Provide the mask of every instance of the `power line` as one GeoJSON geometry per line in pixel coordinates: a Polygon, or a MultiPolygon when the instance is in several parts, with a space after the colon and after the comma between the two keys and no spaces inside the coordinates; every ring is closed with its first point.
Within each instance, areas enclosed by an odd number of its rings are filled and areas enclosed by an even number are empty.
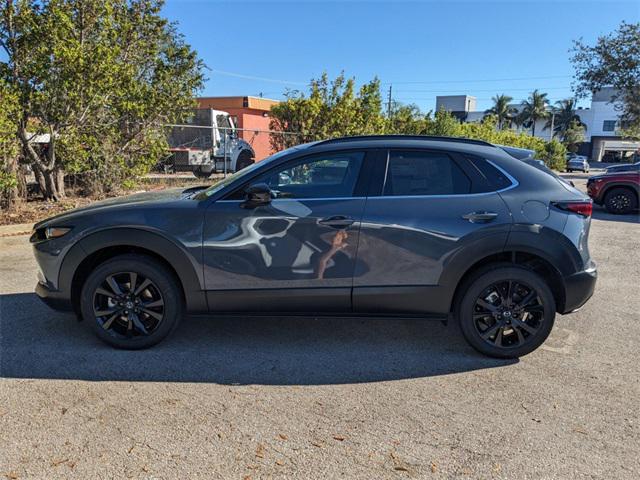
{"type": "Polygon", "coordinates": [[[422,81],[398,81],[384,82],[383,85],[394,84],[427,84],[450,83],[470,83],[487,82],[510,81],[533,80],[545,79],[560,78],[571,78],[571,75],[558,75],[556,76],[521,77],[515,78],[506,78],[484,79],[444,80],[422,81]]]}
{"type": "MultiPolygon", "coordinates": [[[[497,87],[490,89],[475,89],[473,88],[467,89],[473,92],[494,92],[497,90],[504,90],[505,92],[516,91],[531,91],[536,88],[503,88],[497,87]]],[[[420,89],[414,90],[405,90],[403,89],[399,92],[406,93],[441,93],[454,92],[458,92],[462,89],[448,90],[424,90],[420,89]]],[[[535,87],[539,90],[568,90],[571,88],[568,86],[561,87],[535,87]]]]}
{"type": "MultiPolygon", "coordinates": [[[[397,81],[383,82],[382,85],[399,84],[429,84],[452,83],[468,83],[489,82],[512,81],[538,80],[547,79],[571,78],[572,75],[552,75],[548,76],[535,76],[523,77],[501,78],[469,79],[436,80],[418,81],[397,81]]],[[[309,85],[310,82],[293,81],[260,76],[248,75],[240,73],[216,69],[208,69],[212,72],[222,75],[249,80],[260,81],[290,85],[309,85]]]]}
{"type": "Polygon", "coordinates": [[[209,70],[220,75],[229,76],[249,80],[269,82],[274,83],[278,83],[286,85],[308,85],[310,82],[304,82],[290,81],[278,79],[248,75],[220,70],[214,69],[209,70]]]}

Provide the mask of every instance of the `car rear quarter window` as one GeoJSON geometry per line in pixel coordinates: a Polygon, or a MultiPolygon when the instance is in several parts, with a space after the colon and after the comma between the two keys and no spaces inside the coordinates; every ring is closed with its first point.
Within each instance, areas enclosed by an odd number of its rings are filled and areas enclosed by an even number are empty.
{"type": "Polygon", "coordinates": [[[383,192],[384,196],[419,196],[468,194],[471,190],[471,181],[464,172],[453,160],[449,155],[443,152],[409,151],[390,151],[388,161],[383,192]]]}
{"type": "Polygon", "coordinates": [[[501,171],[486,160],[486,159],[471,155],[466,155],[467,158],[480,173],[487,183],[487,191],[494,191],[506,188],[512,185],[511,180],[501,171]]]}

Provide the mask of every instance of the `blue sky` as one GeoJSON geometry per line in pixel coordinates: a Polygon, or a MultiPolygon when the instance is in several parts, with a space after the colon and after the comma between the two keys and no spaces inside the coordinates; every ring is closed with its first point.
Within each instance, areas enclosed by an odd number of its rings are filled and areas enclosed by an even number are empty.
{"type": "Polygon", "coordinates": [[[478,109],[488,108],[495,93],[506,93],[520,101],[535,87],[547,92],[552,101],[570,96],[572,70],[568,52],[573,40],[581,37],[592,43],[597,36],[614,30],[621,21],[636,22],[640,20],[640,2],[594,1],[409,2],[311,1],[271,2],[168,0],[163,13],[179,24],[179,29],[209,67],[204,95],[256,95],[260,93],[267,97],[280,98],[286,88],[304,88],[309,79],[326,71],[333,77],[343,70],[360,83],[378,75],[385,89],[393,83],[393,97],[406,103],[415,103],[425,110],[433,109],[436,94],[469,94],[478,97],[478,109]]]}

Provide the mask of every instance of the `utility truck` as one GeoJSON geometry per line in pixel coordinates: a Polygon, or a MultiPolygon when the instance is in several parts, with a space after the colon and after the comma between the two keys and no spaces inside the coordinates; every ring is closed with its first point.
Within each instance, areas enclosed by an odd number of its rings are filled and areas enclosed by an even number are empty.
{"type": "Polygon", "coordinates": [[[231,173],[242,169],[254,163],[255,153],[250,144],[238,137],[238,132],[229,113],[208,108],[202,108],[193,110],[193,115],[182,125],[171,125],[168,136],[169,150],[171,154],[168,162],[174,171],[191,171],[197,178],[207,178],[213,173],[231,173]]]}

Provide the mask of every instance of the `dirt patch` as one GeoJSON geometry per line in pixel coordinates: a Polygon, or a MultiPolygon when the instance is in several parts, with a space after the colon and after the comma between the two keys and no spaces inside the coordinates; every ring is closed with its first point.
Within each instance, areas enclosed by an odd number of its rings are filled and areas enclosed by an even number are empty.
{"type": "Polygon", "coordinates": [[[80,195],[79,192],[67,187],[67,198],[59,202],[46,202],[37,193],[29,196],[28,200],[19,202],[10,210],[0,210],[0,225],[10,225],[24,223],[35,223],[55,215],[107,198],[124,196],[139,192],[160,190],[168,188],[181,187],[189,188],[198,185],[211,184],[216,182],[220,179],[216,176],[204,181],[192,177],[186,178],[167,175],[156,175],[140,179],[136,186],[130,190],[114,194],[98,197],[89,197],[80,195]]]}
{"type": "Polygon", "coordinates": [[[76,197],[78,198],[70,198],[60,202],[47,202],[40,200],[35,200],[17,203],[10,211],[0,211],[0,225],[7,225],[23,223],[35,223],[46,218],[92,203],[95,199],[76,197]]]}

